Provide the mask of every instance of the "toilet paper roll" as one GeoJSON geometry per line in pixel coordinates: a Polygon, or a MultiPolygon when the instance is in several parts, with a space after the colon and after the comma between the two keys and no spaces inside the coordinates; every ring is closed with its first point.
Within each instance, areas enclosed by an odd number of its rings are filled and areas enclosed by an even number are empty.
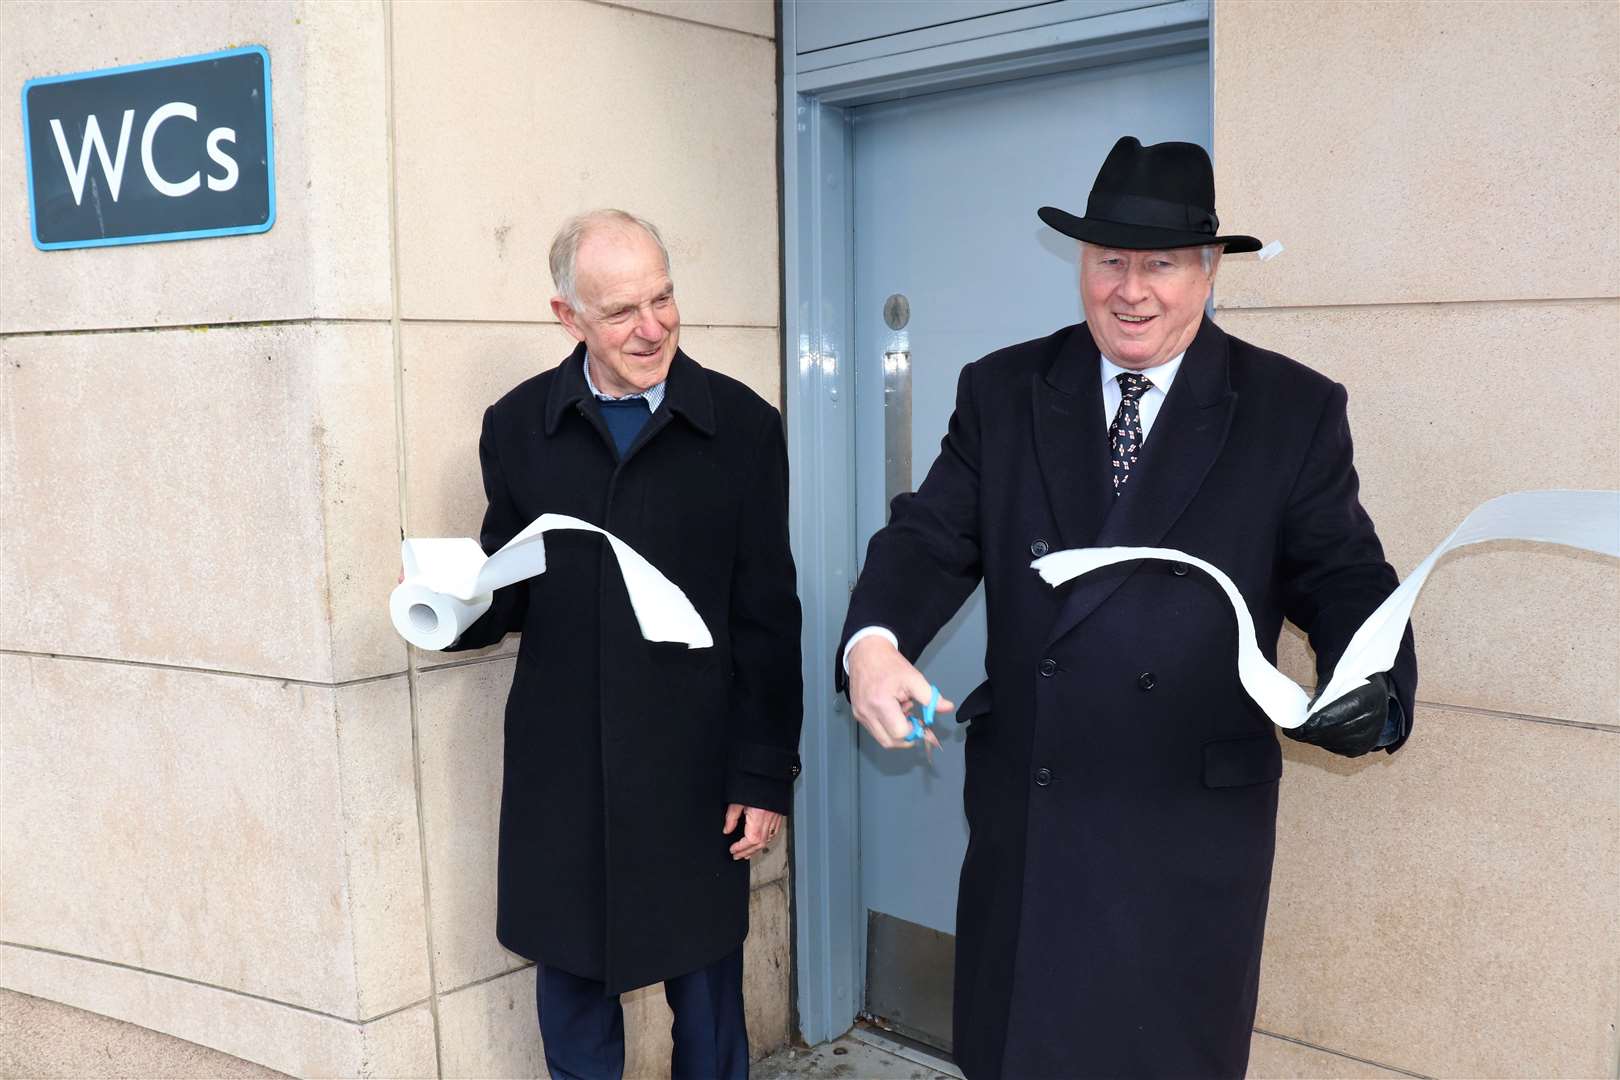
{"type": "Polygon", "coordinates": [[[435,591],[416,579],[409,579],[394,589],[390,597],[390,613],[397,632],[410,644],[424,650],[439,651],[453,644],[465,630],[489,609],[494,595],[489,594],[466,600],[435,591]]]}
{"type": "Polygon", "coordinates": [[[410,643],[424,649],[440,650],[454,643],[469,625],[490,608],[495,590],[546,572],[545,534],[559,530],[585,531],[602,536],[613,552],[644,639],[651,641],[681,643],[691,648],[710,648],[714,642],[706,625],[682,590],[624,541],[587,521],[565,515],[544,513],[488,559],[477,542],[467,538],[407,539],[401,546],[406,577],[390,596],[390,613],[397,632],[410,643]]]}

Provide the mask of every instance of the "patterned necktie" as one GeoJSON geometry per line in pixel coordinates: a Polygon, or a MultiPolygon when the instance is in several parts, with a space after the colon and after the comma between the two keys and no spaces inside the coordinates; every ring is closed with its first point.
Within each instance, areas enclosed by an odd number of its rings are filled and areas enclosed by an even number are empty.
{"type": "Polygon", "coordinates": [[[1140,418],[1140,398],[1153,384],[1144,376],[1133,373],[1122,373],[1116,377],[1122,393],[1121,401],[1109,429],[1113,486],[1116,497],[1121,494],[1141,451],[1143,436],[1140,418]]]}

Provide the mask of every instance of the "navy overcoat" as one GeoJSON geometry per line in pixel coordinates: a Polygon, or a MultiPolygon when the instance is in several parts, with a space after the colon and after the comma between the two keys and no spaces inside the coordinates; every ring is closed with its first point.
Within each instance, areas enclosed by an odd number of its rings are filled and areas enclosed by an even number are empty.
{"type": "Polygon", "coordinates": [[[585,381],[583,344],[560,366],[523,382],[486,411],[479,450],[488,505],[480,540],[492,553],[543,512],[572,515],[610,531],[633,547],[685,592],[712,632],[712,649],[643,640],[615,559],[602,537],[577,531],[548,533],[546,573],[498,591],[492,609],[463,635],[456,648],[489,646],[511,631],[522,635],[507,706],[499,842],[497,934],[507,949],[622,991],[697,969],[734,951],[747,933],[749,863],[732,859],[722,827],[727,803],[789,812],[801,721],[800,612],[787,533],[787,459],[780,414],[746,386],[676,353],[663,402],[621,460],[585,381]]]}
{"type": "MultiPolygon", "coordinates": [[[[1206,319],[1194,338],[1122,496],[1112,494],[1097,348],[1084,323],[992,354],[964,368],[943,449],[917,493],[896,498],[888,526],[873,536],[844,630],[888,626],[913,661],[982,578],[986,590],[988,679],[962,701],[957,717],[968,724],[964,800],[970,835],[958,896],[954,1053],[969,1078],[1241,1077],[1246,1069],[1272,860],[1281,754],[1273,726],[1241,689],[1236,673],[1236,627],[1229,603],[1210,578],[1184,565],[1142,561],[1099,570],[1054,591],[1029,566],[1037,555],[1072,547],[1134,545],[1176,547],[1222,568],[1240,588],[1270,660],[1285,616],[1308,632],[1323,680],[1358,625],[1397,584],[1359,499],[1343,388],[1297,363],[1229,336],[1206,319]]],[[[1409,638],[1392,677],[1409,718],[1417,673],[1409,638]]],[[[927,673],[946,686],[950,672],[927,673]]]]}

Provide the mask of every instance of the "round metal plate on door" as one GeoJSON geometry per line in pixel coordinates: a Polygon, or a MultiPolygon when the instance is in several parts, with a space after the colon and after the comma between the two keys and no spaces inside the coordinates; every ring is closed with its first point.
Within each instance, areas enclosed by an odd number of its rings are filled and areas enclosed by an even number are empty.
{"type": "Polygon", "coordinates": [[[901,330],[909,323],[910,309],[909,301],[905,295],[896,293],[889,296],[883,304],[883,317],[886,324],[891,330],[901,330]]]}

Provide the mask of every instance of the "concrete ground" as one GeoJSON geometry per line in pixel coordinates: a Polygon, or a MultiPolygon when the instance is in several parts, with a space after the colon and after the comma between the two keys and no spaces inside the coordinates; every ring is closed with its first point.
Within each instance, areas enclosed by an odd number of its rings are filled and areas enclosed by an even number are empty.
{"type": "Polygon", "coordinates": [[[782,1078],[803,1078],[809,1080],[960,1080],[961,1074],[955,1067],[929,1050],[912,1046],[873,1028],[861,1026],[833,1041],[808,1049],[787,1048],[757,1062],[750,1071],[754,1080],[778,1080],[782,1078]]]}

